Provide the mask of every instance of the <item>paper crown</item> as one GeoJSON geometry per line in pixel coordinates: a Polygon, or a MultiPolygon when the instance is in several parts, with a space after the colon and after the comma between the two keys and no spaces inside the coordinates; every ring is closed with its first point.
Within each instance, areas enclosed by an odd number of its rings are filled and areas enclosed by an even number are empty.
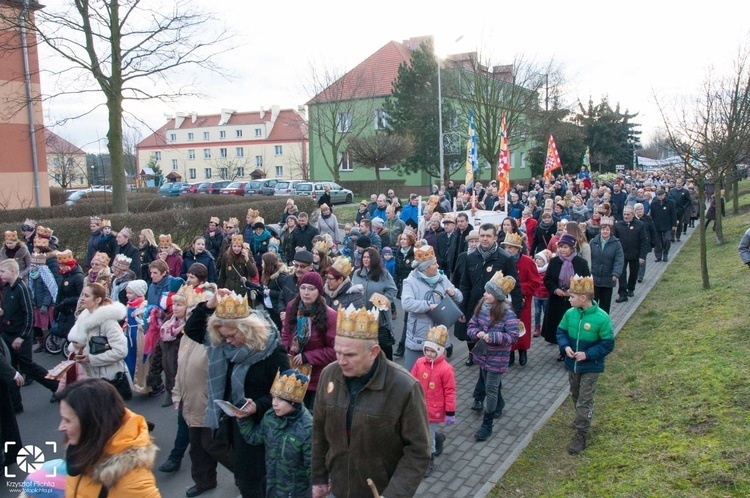
{"type": "Polygon", "coordinates": [[[614,217],[602,216],[600,220],[600,225],[604,226],[602,225],[614,226],[614,217]]]}
{"type": "Polygon", "coordinates": [[[45,265],[46,263],[46,255],[42,253],[36,252],[35,252],[31,254],[30,259],[31,263],[37,265],[45,265]]]}
{"type": "MultiPolygon", "coordinates": [[[[250,207],[247,211],[247,215],[252,217],[254,218],[259,216],[259,211],[251,208],[250,207]]],[[[230,223],[232,219],[230,217],[230,223]]]]}
{"type": "Polygon", "coordinates": [[[332,265],[327,269],[330,271],[334,271],[340,275],[344,277],[348,277],[351,273],[353,268],[350,259],[344,256],[341,256],[334,259],[332,265]]]}
{"type": "Polygon", "coordinates": [[[108,266],[110,261],[110,257],[104,252],[96,252],[92,258],[92,261],[97,260],[101,262],[104,266],[108,266]]]}
{"type": "Polygon", "coordinates": [[[241,296],[232,291],[231,293],[222,297],[221,296],[217,297],[217,305],[215,314],[218,318],[227,319],[239,319],[248,317],[250,313],[247,296],[241,296]]]}
{"type": "Polygon", "coordinates": [[[110,227],[111,229],[111,221],[105,219],[100,221],[100,227],[110,227]]]}
{"type": "Polygon", "coordinates": [[[327,255],[332,247],[332,242],[325,239],[321,239],[313,245],[313,249],[317,250],[320,254],[327,255]]]}
{"type": "Polygon", "coordinates": [[[206,301],[206,296],[204,292],[196,292],[193,286],[185,284],[182,285],[173,298],[183,299],[187,308],[195,307],[198,303],[206,301]]]}
{"type": "Polygon", "coordinates": [[[38,226],[36,230],[36,237],[41,237],[46,239],[50,239],[52,235],[53,231],[52,229],[43,227],[44,226],[38,226]]]}
{"type": "Polygon", "coordinates": [[[66,264],[71,262],[74,260],[72,251],[69,249],[57,253],[56,257],[59,264],[66,264]]]}
{"type": "Polygon", "coordinates": [[[258,223],[265,225],[265,221],[264,218],[258,215],[255,215],[254,218],[254,225],[258,223]]]}
{"type": "Polygon", "coordinates": [[[49,245],[50,239],[42,237],[36,236],[35,236],[33,240],[33,244],[35,248],[49,249],[49,245]]]}
{"type": "Polygon", "coordinates": [[[171,246],[172,242],[171,234],[160,234],[159,237],[159,246],[165,247],[164,246],[168,247],[171,246]]]}
{"type": "Polygon", "coordinates": [[[513,233],[505,234],[505,238],[501,245],[507,245],[519,248],[523,248],[523,237],[519,234],[513,233]]]}
{"type": "Polygon", "coordinates": [[[118,233],[128,238],[128,239],[132,239],[133,235],[133,231],[128,227],[123,227],[118,233]]]}
{"type": "Polygon", "coordinates": [[[433,247],[428,244],[421,244],[421,246],[418,242],[414,251],[414,257],[415,261],[420,262],[428,261],[436,258],[435,253],[433,247]]]}
{"type": "Polygon", "coordinates": [[[212,218],[211,216],[209,223],[213,223],[217,225],[221,224],[220,223],[220,219],[218,217],[214,216],[212,218]]]}
{"type": "Polygon", "coordinates": [[[375,292],[371,296],[369,300],[378,310],[382,311],[386,311],[390,309],[391,303],[389,299],[385,296],[379,293],[375,292]]]}
{"type": "Polygon", "coordinates": [[[557,229],[558,231],[565,230],[568,222],[564,220],[557,222],[557,229]]]}
{"type": "Polygon", "coordinates": [[[576,274],[570,278],[570,283],[569,292],[573,294],[588,295],[594,295],[594,283],[592,278],[587,276],[583,277],[576,274]]]}
{"type": "Polygon", "coordinates": [[[302,374],[293,370],[286,370],[284,373],[278,372],[271,387],[270,392],[272,396],[280,398],[293,403],[302,403],[309,384],[309,378],[302,374]]]}
{"type": "Polygon", "coordinates": [[[439,325],[429,329],[427,334],[426,341],[434,343],[441,347],[445,347],[448,339],[448,333],[447,328],[443,325],[439,325]]]}
{"type": "Polygon", "coordinates": [[[514,288],[517,281],[512,277],[508,276],[504,276],[503,272],[501,270],[496,272],[488,283],[495,286],[501,293],[507,297],[514,288]]]}
{"type": "Polygon", "coordinates": [[[446,213],[443,217],[443,222],[444,224],[447,222],[456,224],[456,216],[451,213],[446,213]]]}
{"type": "Polygon", "coordinates": [[[244,239],[243,235],[239,234],[235,234],[231,236],[231,243],[232,245],[237,244],[242,244],[244,243],[244,239]]]}
{"type": "Polygon", "coordinates": [[[276,238],[272,237],[269,240],[269,246],[274,245],[277,247],[277,250],[280,246],[280,240],[276,238]]]}
{"type": "Polygon", "coordinates": [[[429,197],[429,201],[428,201],[431,206],[436,206],[439,201],[439,196],[437,195],[432,195],[430,196],[429,197]]]}
{"type": "Polygon", "coordinates": [[[115,256],[112,266],[117,269],[124,271],[129,269],[132,259],[128,257],[123,254],[119,254],[115,256]]]}
{"type": "Polygon", "coordinates": [[[225,226],[229,224],[232,224],[235,228],[239,226],[239,220],[235,217],[230,217],[225,224],[225,226]]]}
{"type": "Polygon", "coordinates": [[[99,224],[101,220],[101,218],[100,217],[95,215],[90,217],[90,223],[95,223],[99,224]]]}
{"type": "Polygon", "coordinates": [[[378,340],[379,316],[379,311],[375,308],[369,311],[364,308],[356,309],[351,303],[347,309],[339,308],[338,312],[336,333],[337,337],[344,337],[363,340],[378,340]]]}
{"type": "Polygon", "coordinates": [[[5,241],[8,242],[13,242],[18,241],[18,236],[16,231],[5,231],[4,233],[5,241]]]}

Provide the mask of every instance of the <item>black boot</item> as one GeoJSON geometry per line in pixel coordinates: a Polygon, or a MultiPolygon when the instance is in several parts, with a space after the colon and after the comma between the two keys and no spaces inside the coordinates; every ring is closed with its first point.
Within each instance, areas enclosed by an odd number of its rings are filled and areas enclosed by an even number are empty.
{"type": "Polygon", "coordinates": [[[526,365],[527,361],[527,350],[519,350],[519,365],[523,366],[526,365]]]}
{"type": "Polygon", "coordinates": [[[399,343],[396,350],[393,354],[394,357],[403,357],[405,353],[405,344],[403,343],[399,343]]]}
{"type": "Polygon", "coordinates": [[[466,359],[465,365],[468,366],[472,366],[475,364],[474,361],[473,356],[470,352],[467,361],[466,359]]]}
{"type": "Polygon", "coordinates": [[[474,436],[477,441],[484,441],[489,438],[492,433],[493,425],[493,413],[485,412],[484,415],[482,424],[479,429],[475,432],[474,436]]]}
{"type": "Polygon", "coordinates": [[[510,353],[508,366],[509,365],[510,366],[514,365],[515,361],[515,351],[511,351],[510,353]]]}
{"type": "Polygon", "coordinates": [[[446,437],[445,433],[441,432],[436,432],[435,439],[435,451],[433,456],[439,456],[443,453],[446,437]]]}

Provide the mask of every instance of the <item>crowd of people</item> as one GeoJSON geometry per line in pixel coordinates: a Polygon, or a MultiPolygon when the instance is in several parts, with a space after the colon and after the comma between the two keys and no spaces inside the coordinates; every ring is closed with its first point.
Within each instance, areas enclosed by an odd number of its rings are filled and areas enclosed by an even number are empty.
{"type": "Polygon", "coordinates": [[[59,402],[67,448],[69,496],[153,496],[160,495],[151,469],[156,453],[148,433],[151,423],[126,408],[123,400],[134,394],[156,398],[175,409],[177,431],[173,447],[158,472],[177,473],[189,447],[193,485],[186,493],[191,498],[216,487],[218,463],[231,471],[242,496],[364,496],[372,493],[367,478],[382,496],[411,496],[434,469],[456,415],[456,381],[451,359],[454,339],[468,343],[466,366],[478,365],[471,409],[484,414],[474,439],[485,442],[505,409],[501,380],[511,367],[527,365],[533,338],[557,345],[569,378],[576,409],[576,434],[567,450],[574,455],[585,449],[591,418],[595,382],[614,343],[609,313],[616,290],[616,304],[634,296],[653,250],[653,263],[669,261],[670,245],[693,227],[700,209],[716,205],[713,191],[705,203],[692,185],[670,175],[635,173],[597,182],[583,167],[580,173],[515,186],[507,196],[498,196],[497,184],[435,187],[427,200],[411,193],[403,206],[392,190],[360,203],[354,220],[339,220],[325,201],[315,213],[300,212],[290,198],[274,231],[254,208],[248,209],[242,230],[238,218],[208,220],[207,227],[183,248],[173,242],[171,235],[121,228],[114,232],[109,220],[92,217],[86,255],[62,249],[52,230],[26,219],[20,233],[7,230],[0,254],[3,348],[0,352],[0,381],[11,402],[3,412],[3,440],[21,442],[14,416],[23,412],[20,385],[37,381],[53,393],[50,403],[59,402]],[[52,375],[32,360],[50,333],[68,339],[66,371],[52,375]],[[99,470],[113,454],[132,450],[139,454],[112,477],[99,470]],[[91,396],[113,400],[106,413],[92,413],[91,396]],[[506,214],[500,225],[480,221],[486,211],[506,214]],[[101,427],[91,418],[107,416],[101,427]],[[392,360],[403,356],[403,368],[392,360]]]}

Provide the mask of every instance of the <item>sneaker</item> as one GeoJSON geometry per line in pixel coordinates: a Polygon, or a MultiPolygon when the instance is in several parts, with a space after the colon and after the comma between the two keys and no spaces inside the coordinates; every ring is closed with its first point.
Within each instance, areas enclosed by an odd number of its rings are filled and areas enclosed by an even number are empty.
{"type": "Polygon", "coordinates": [[[434,455],[437,456],[441,455],[443,451],[444,447],[444,443],[446,439],[446,437],[445,433],[441,432],[437,432],[435,438],[435,451],[434,455]]]}
{"type": "Polygon", "coordinates": [[[471,407],[471,410],[474,411],[482,411],[483,409],[483,404],[481,400],[475,399],[471,407]]]}
{"type": "Polygon", "coordinates": [[[166,388],[164,384],[161,385],[152,389],[153,390],[149,393],[149,397],[158,397],[165,392],[166,392],[166,388]]]}
{"type": "Polygon", "coordinates": [[[574,436],[572,441],[567,450],[570,455],[576,455],[583,451],[586,447],[585,435],[579,432],[574,436]]]}

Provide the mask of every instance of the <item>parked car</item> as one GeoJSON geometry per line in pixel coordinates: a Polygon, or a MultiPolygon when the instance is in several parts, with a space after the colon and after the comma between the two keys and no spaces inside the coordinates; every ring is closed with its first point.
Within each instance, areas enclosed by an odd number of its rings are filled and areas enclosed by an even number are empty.
{"type": "Polygon", "coordinates": [[[185,183],[186,182],[169,182],[171,183],[166,183],[161,186],[159,190],[159,195],[170,197],[171,196],[179,196],[180,190],[185,183]]]}
{"type": "Polygon", "coordinates": [[[271,196],[275,195],[275,187],[278,182],[282,180],[277,179],[267,179],[261,180],[261,190],[263,195],[271,196]]]}
{"type": "Polygon", "coordinates": [[[180,195],[189,195],[198,193],[197,190],[200,184],[201,183],[185,183],[181,188],[179,194],[180,195]]]}
{"type": "Polygon", "coordinates": [[[298,184],[303,182],[303,180],[280,180],[276,185],[274,195],[277,196],[292,196],[296,195],[295,191],[298,184]]]}
{"type": "Polygon", "coordinates": [[[203,182],[198,185],[197,192],[199,194],[208,194],[208,190],[211,184],[211,182],[203,182]]]}
{"type": "Polygon", "coordinates": [[[220,195],[234,195],[241,196],[245,195],[245,186],[247,182],[233,182],[224,188],[220,189],[220,195]]]}
{"type": "Polygon", "coordinates": [[[245,191],[244,196],[262,195],[262,186],[261,181],[257,180],[251,180],[246,183],[245,191]]]}
{"type": "Polygon", "coordinates": [[[214,195],[219,195],[221,189],[226,187],[233,182],[227,180],[222,180],[220,181],[206,182],[199,187],[199,192],[214,195]],[[202,186],[205,185],[205,187],[202,186]]]}
{"type": "Polygon", "coordinates": [[[351,203],[353,199],[353,193],[351,190],[345,189],[336,183],[328,181],[321,182],[302,182],[297,185],[295,191],[297,196],[305,196],[312,197],[313,200],[317,201],[318,197],[324,193],[324,187],[326,186],[330,187],[331,204],[351,203]]]}

